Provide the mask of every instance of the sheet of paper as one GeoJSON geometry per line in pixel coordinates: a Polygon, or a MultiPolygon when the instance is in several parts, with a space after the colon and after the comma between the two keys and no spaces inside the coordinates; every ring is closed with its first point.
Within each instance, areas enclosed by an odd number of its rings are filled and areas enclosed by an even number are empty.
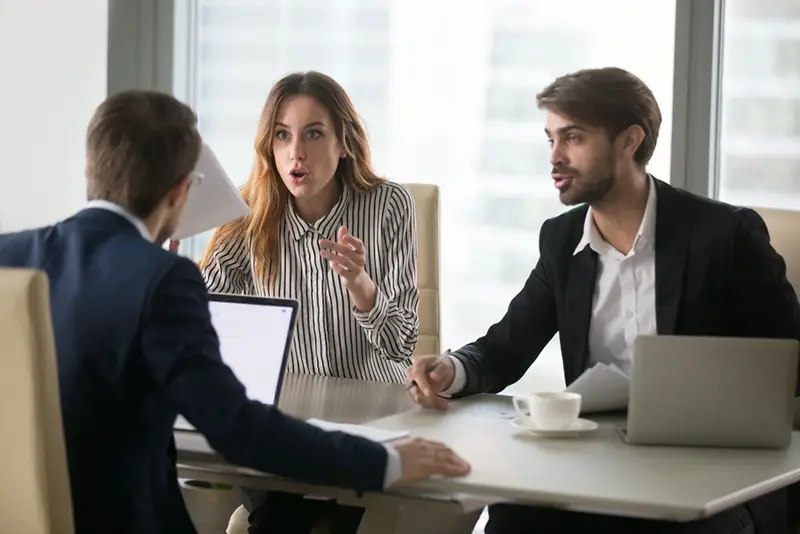
{"type": "Polygon", "coordinates": [[[608,365],[599,363],[586,371],[568,387],[567,391],[581,394],[582,398],[581,405],[581,413],[587,413],[627,409],[630,381],[629,377],[615,365],[608,365]]]}
{"type": "Polygon", "coordinates": [[[249,210],[238,191],[208,145],[204,144],[195,171],[201,175],[190,187],[187,204],[172,238],[178,240],[187,238],[218,227],[247,215],[249,210]]]}
{"type": "Polygon", "coordinates": [[[412,495],[416,498],[423,497],[427,499],[448,502],[458,502],[465,513],[469,513],[480,510],[490,505],[508,501],[506,499],[490,496],[475,495],[466,493],[456,493],[450,494],[442,493],[424,492],[414,489],[412,495]]]}
{"type": "Polygon", "coordinates": [[[338,423],[317,419],[310,419],[306,422],[327,431],[338,431],[362,437],[374,441],[384,443],[404,438],[409,436],[409,431],[391,431],[362,425],[338,423]]]}

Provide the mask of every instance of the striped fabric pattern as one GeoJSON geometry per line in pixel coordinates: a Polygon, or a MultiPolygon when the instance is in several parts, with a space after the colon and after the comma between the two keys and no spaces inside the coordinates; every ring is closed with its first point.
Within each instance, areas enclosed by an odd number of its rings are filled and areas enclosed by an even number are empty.
{"type": "Polygon", "coordinates": [[[393,182],[385,182],[364,194],[345,187],[339,200],[329,214],[312,225],[299,217],[290,203],[281,222],[281,239],[278,280],[274,291],[270,292],[263,281],[254,278],[249,248],[243,238],[222,243],[212,253],[203,275],[210,292],[290,298],[300,302],[296,331],[287,368],[288,372],[387,382],[402,382],[418,337],[418,324],[417,245],[413,196],[404,186],[393,182]],[[345,226],[350,234],[362,240],[366,248],[366,271],[379,289],[375,306],[369,313],[360,313],[354,308],[339,276],[332,271],[320,254],[319,239],[326,238],[335,241],[339,226],[345,226]]]}

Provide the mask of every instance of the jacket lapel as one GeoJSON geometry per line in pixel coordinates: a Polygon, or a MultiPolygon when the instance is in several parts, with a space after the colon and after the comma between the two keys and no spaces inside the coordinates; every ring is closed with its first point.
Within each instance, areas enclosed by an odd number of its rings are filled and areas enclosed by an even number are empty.
{"type": "Polygon", "coordinates": [[[572,248],[565,251],[570,255],[568,280],[566,286],[565,309],[565,324],[561,325],[560,332],[560,341],[563,346],[564,362],[567,385],[575,380],[585,369],[588,363],[588,340],[597,270],[597,254],[587,245],[584,249],[573,255],[575,247],[580,240],[583,229],[583,218],[581,218],[573,238],[567,241],[572,248]]]}
{"type": "Polygon", "coordinates": [[[677,317],[684,281],[688,248],[690,236],[691,218],[689,213],[682,213],[680,191],[656,179],[657,192],[656,241],[655,249],[656,261],[655,269],[656,273],[656,311],[657,331],[658,335],[671,335],[675,333],[677,317]]]}

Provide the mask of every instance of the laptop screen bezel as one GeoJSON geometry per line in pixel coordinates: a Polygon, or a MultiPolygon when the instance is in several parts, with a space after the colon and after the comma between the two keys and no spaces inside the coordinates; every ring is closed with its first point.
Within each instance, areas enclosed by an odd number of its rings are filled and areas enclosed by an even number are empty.
{"type": "Polygon", "coordinates": [[[250,296],[220,293],[209,293],[209,302],[217,302],[265,306],[287,308],[291,308],[291,316],[283,355],[277,384],[273,406],[277,407],[280,399],[285,375],[292,344],[299,305],[298,301],[294,299],[267,297],[250,296]]]}

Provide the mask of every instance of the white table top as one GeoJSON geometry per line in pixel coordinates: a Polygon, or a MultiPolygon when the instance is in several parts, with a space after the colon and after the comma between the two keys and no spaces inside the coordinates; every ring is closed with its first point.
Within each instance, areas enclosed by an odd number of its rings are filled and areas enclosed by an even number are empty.
{"type": "MultiPolygon", "coordinates": [[[[614,428],[622,420],[595,418],[602,426],[592,434],[576,439],[546,439],[527,436],[509,424],[513,410],[509,396],[484,395],[453,402],[450,410],[444,414],[412,407],[402,386],[317,377],[289,376],[279,405],[286,411],[301,418],[315,417],[339,422],[368,423],[380,428],[410,431],[414,435],[447,443],[472,464],[472,474],[460,479],[433,479],[399,490],[403,494],[476,495],[489,501],[551,505],[577,510],[661,519],[688,520],[708,516],[800,480],[800,433],[795,431],[792,446],[785,451],[711,449],[625,445],[614,428]]],[[[199,434],[178,431],[176,435],[179,462],[224,463],[199,434]]]]}
{"type": "Polygon", "coordinates": [[[460,492],[497,497],[509,501],[551,505],[580,510],[676,520],[688,520],[708,516],[800,480],[800,433],[795,431],[791,447],[785,451],[639,446],[625,445],[615,428],[624,421],[619,418],[593,418],[601,424],[598,430],[586,436],[570,439],[544,439],[523,434],[509,423],[513,410],[509,397],[483,395],[456,402],[448,413],[414,410],[371,422],[374,426],[387,429],[408,429],[414,435],[447,443],[472,464],[472,473],[463,479],[440,479],[423,482],[414,486],[440,492],[460,492]]]}
{"type": "MultiPolygon", "coordinates": [[[[408,396],[403,385],[354,380],[320,376],[287,374],[283,382],[279,404],[280,409],[285,413],[303,419],[316,418],[334,422],[359,424],[416,408],[408,396]]],[[[217,464],[226,462],[212,450],[203,436],[196,432],[176,430],[175,434],[179,461],[200,461],[217,464]]]]}
{"type": "Polygon", "coordinates": [[[280,409],[284,412],[303,419],[314,418],[343,423],[353,423],[357,424],[406,411],[415,407],[402,385],[319,376],[287,374],[283,383],[279,404],[280,409]]]}

